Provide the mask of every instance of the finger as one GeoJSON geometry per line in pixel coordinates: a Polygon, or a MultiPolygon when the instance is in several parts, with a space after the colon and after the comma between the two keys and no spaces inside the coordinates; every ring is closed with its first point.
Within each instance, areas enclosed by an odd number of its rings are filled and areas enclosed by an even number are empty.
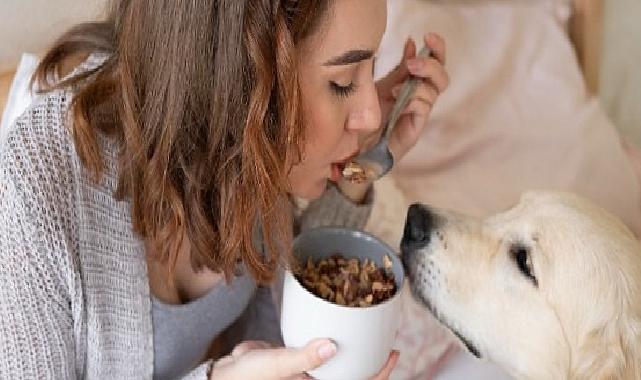
{"type": "Polygon", "coordinates": [[[260,374],[264,375],[263,379],[268,380],[285,379],[302,375],[305,372],[317,368],[335,355],[337,347],[331,340],[325,339],[317,339],[312,341],[302,348],[298,349],[288,348],[274,348],[263,350],[252,350],[245,355],[238,359],[237,378],[256,378],[256,374],[260,374]]]}
{"type": "Polygon", "coordinates": [[[415,41],[410,37],[409,37],[406,42],[404,48],[403,56],[402,61],[405,61],[412,58],[416,56],[417,52],[417,49],[415,41]]]}
{"type": "Polygon", "coordinates": [[[212,369],[212,373],[210,378],[217,379],[225,379],[234,378],[234,363],[237,360],[229,355],[219,359],[219,360],[215,361],[212,369]]]}
{"type": "Polygon", "coordinates": [[[391,373],[395,367],[398,362],[400,355],[399,351],[394,350],[390,354],[386,363],[379,373],[371,380],[386,380],[390,377],[391,373]]]}
{"type": "Polygon", "coordinates": [[[401,116],[410,115],[418,116],[419,117],[428,115],[431,111],[434,106],[430,103],[422,99],[413,99],[408,105],[401,113],[401,116]]]}
{"type": "Polygon", "coordinates": [[[431,84],[424,83],[417,88],[414,98],[419,99],[433,106],[437,100],[439,96],[439,91],[431,84]]]}
{"type": "Polygon", "coordinates": [[[401,61],[398,65],[378,83],[384,87],[389,87],[404,80],[409,74],[407,67],[407,62],[416,56],[416,45],[413,39],[408,38],[405,44],[401,61]]]}
{"type": "Polygon", "coordinates": [[[273,347],[269,343],[262,341],[246,341],[239,344],[232,350],[231,355],[233,357],[237,357],[243,355],[248,352],[252,350],[263,349],[267,349],[273,347]]]}
{"type": "MultiPolygon", "coordinates": [[[[413,99],[420,99],[428,103],[433,105],[436,101],[439,95],[438,90],[431,84],[425,81],[417,87],[413,96],[413,99]]],[[[402,87],[402,85],[397,85],[392,92],[394,99],[398,98],[402,87]]]]}
{"type": "Polygon", "coordinates": [[[300,349],[286,349],[274,350],[274,359],[278,366],[277,372],[280,378],[284,378],[295,375],[317,368],[335,356],[337,351],[337,347],[335,343],[328,339],[316,339],[307,344],[306,346],[300,349]]]}
{"type": "Polygon", "coordinates": [[[446,46],[445,42],[441,36],[435,33],[430,33],[424,37],[425,44],[429,47],[431,51],[431,55],[439,61],[442,65],[446,65],[446,46]]]}
{"type": "Polygon", "coordinates": [[[314,378],[309,375],[305,373],[288,378],[287,380],[313,380],[314,378]]]}
{"type": "Polygon", "coordinates": [[[408,69],[412,75],[426,79],[430,81],[441,94],[446,89],[449,84],[449,77],[443,65],[439,61],[434,58],[414,58],[416,59],[409,60],[407,64],[408,69]]]}
{"type": "Polygon", "coordinates": [[[215,365],[215,367],[221,367],[229,364],[234,362],[235,360],[235,358],[230,355],[228,355],[216,360],[215,365]]]}

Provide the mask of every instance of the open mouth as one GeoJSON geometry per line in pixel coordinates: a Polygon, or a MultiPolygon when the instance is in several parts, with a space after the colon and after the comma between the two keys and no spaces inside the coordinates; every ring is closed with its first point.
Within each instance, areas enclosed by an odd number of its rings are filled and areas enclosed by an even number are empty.
{"type": "Polygon", "coordinates": [[[331,175],[330,179],[334,182],[338,182],[342,176],[342,173],[346,164],[347,163],[338,162],[336,163],[332,163],[331,166],[331,175]]]}
{"type": "Polygon", "coordinates": [[[357,150],[353,152],[337,161],[336,161],[332,164],[335,165],[342,171],[346,166],[349,162],[350,162],[358,155],[359,151],[357,150]]]}
{"type": "Polygon", "coordinates": [[[424,295],[423,290],[419,286],[415,286],[415,278],[416,273],[415,269],[418,267],[418,263],[414,259],[415,257],[413,249],[405,246],[401,242],[402,262],[405,272],[409,278],[411,291],[415,299],[419,300],[437,320],[454,334],[463,344],[469,352],[480,360],[481,356],[479,349],[466,337],[458,330],[454,328],[433,304],[429,298],[424,295]]]}
{"type": "Polygon", "coordinates": [[[476,346],[458,330],[453,328],[446,320],[439,315],[439,313],[435,313],[434,311],[430,310],[440,323],[441,323],[447,328],[461,341],[468,351],[478,359],[482,358],[480,352],[476,346]]]}
{"type": "Polygon", "coordinates": [[[346,166],[350,163],[352,159],[358,155],[358,151],[355,152],[344,158],[338,161],[331,163],[331,181],[337,182],[343,175],[346,166]]]}
{"type": "Polygon", "coordinates": [[[480,360],[481,356],[479,349],[466,337],[459,331],[453,327],[441,313],[436,308],[429,299],[420,294],[412,289],[413,292],[424,306],[426,307],[435,318],[455,335],[463,344],[469,352],[480,360]]]}
{"type": "Polygon", "coordinates": [[[476,357],[476,358],[480,359],[481,357],[479,350],[467,339],[460,333],[457,331],[451,328],[445,324],[457,337],[464,345],[470,353],[476,357]]]}

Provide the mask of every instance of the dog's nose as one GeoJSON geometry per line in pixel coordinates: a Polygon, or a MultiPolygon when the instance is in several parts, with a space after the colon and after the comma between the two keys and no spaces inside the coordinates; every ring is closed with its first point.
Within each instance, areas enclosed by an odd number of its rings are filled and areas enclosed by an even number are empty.
{"type": "Polygon", "coordinates": [[[419,249],[429,244],[431,232],[434,226],[435,216],[427,207],[417,203],[410,206],[408,212],[404,229],[404,233],[401,244],[402,251],[405,251],[419,249]]]}

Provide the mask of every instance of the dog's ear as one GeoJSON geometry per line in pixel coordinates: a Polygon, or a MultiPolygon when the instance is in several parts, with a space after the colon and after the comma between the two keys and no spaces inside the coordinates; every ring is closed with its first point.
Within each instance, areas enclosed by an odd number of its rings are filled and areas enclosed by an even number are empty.
{"type": "Polygon", "coordinates": [[[574,358],[571,378],[575,380],[590,380],[641,379],[641,322],[637,319],[625,321],[623,315],[609,322],[603,328],[593,330],[584,337],[574,358]]]}

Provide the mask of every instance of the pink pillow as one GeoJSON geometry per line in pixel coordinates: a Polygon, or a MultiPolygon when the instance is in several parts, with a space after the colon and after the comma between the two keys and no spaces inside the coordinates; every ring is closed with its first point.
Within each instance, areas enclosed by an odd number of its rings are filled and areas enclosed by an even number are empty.
{"type": "Polygon", "coordinates": [[[551,189],[572,191],[590,198],[620,217],[637,234],[641,229],[641,191],[629,158],[622,147],[619,135],[595,98],[588,96],[574,51],[565,31],[567,1],[514,2],[501,0],[487,1],[445,1],[405,0],[390,2],[389,26],[379,53],[378,72],[386,72],[398,62],[405,37],[410,34],[419,41],[424,33],[433,31],[441,34],[447,42],[448,52],[447,68],[451,78],[451,86],[438,101],[426,131],[415,148],[396,168],[394,175],[397,184],[410,201],[420,201],[481,216],[503,209],[516,202],[522,191],[533,189],[551,189]]]}

